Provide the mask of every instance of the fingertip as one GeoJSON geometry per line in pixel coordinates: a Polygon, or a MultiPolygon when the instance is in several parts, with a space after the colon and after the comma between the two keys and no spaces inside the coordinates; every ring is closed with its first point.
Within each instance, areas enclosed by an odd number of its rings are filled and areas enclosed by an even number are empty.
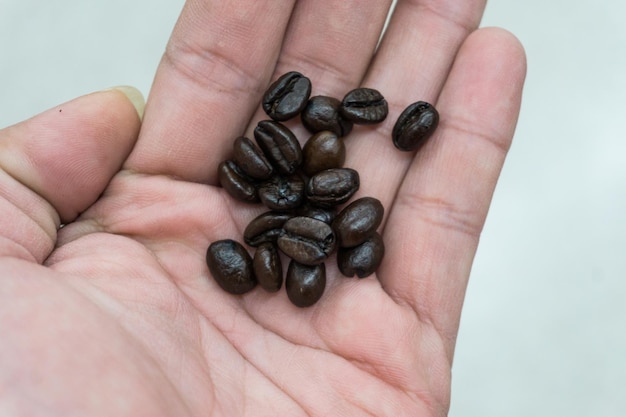
{"type": "Polygon", "coordinates": [[[488,137],[497,138],[496,145],[507,151],[513,136],[519,115],[527,68],[525,50],[520,40],[512,33],[505,29],[497,27],[486,27],[473,31],[462,45],[437,103],[439,109],[450,119],[462,120],[463,126],[457,126],[470,130],[478,127],[481,133],[488,137]]]}
{"type": "Polygon", "coordinates": [[[477,43],[488,46],[487,51],[496,54],[501,57],[506,57],[506,63],[511,65],[508,71],[513,71],[512,76],[516,79],[524,81],[527,69],[527,58],[525,48],[521,40],[514,34],[508,30],[500,27],[492,26],[481,28],[473,32],[467,39],[466,44],[477,43]]]}
{"type": "Polygon", "coordinates": [[[146,103],[143,94],[137,88],[130,86],[126,85],[122,85],[113,87],[104,91],[117,91],[123,94],[130,102],[136,110],[140,120],[143,120],[143,116],[145,111],[145,107],[146,103]]]}

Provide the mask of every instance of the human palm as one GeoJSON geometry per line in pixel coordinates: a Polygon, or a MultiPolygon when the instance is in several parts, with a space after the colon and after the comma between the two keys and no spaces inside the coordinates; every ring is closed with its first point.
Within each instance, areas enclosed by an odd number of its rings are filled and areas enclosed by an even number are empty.
{"type": "MultiPolygon", "coordinates": [[[[292,416],[311,415],[441,416],[447,413],[450,390],[450,370],[464,292],[473,258],[495,184],[514,131],[525,70],[522,48],[510,34],[496,29],[476,30],[484,2],[399,2],[377,54],[373,54],[389,5],[380,1],[303,1],[266,5],[259,1],[187,1],[156,77],[139,135],[140,121],[129,101],[117,89],[85,96],[0,132],[0,231],[0,267],[3,282],[0,288],[0,398],[0,415],[292,416]],[[262,116],[258,104],[264,87],[279,74],[296,69],[313,80],[313,93],[339,96],[359,85],[377,88],[391,104],[388,120],[375,128],[356,128],[346,139],[348,166],[359,170],[362,185],[359,194],[379,198],[387,210],[382,232],[388,251],[376,275],[361,280],[342,277],[329,261],[327,289],[318,304],[304,309],[291,305],[284,291],[272,294],[257,289],[240,297],[224,293],[211,278],[203,257],[210,242],[225,238],[239,239],[245,226],[262,208],[234,202],[216,183],[216,165],[228,156],[234,137],[247,132],[262,116]],[[418,99],[436,103],[442,118],[438,132],[418,154],[400,152],[392,146],[389,132],[401,109],[418,99]]],[[[300,140],[307,135],[296,128],[300,140]]]]}

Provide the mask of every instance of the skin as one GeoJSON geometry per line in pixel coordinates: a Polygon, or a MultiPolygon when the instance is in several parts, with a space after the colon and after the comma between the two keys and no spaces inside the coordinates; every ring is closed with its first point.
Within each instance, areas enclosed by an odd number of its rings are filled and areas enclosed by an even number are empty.
{"type": "Polygon", "coordinates": [[[503,29],[477,29],[485,4],[478,0],[400,0],[376,55],[374,51],[390,2],[353,0],[248,1],[189,0],[176,26],[156,76],[142,123],[128,97],[116,89],[87,95],[0,131],[0,330],[0,415],[56,416],[445,416],[449,407],[452,358],[466,285],[494,188],[514,133],[526,69],[524,51],[517,39],[503,29]],[[380,230],[386,243],[386,256],[376,275],[363,280],[341,278],[329,262],[327,290],[315,306],[301,310],[291,305],[283,291],[271,295],[258,288],[242,297],[224,294],[210,276],[203,257],[210,242],[225,238],[238,239],[259,208],[234,202],[216,183],[216,166],[229,155],[234,138],[250,131],[263,116],[258,105],[265,86],[287,70],[298,70],[312,79],[313,93],[340,96],[360,85],[380,90],[389,102],[390,115],[382,125],[356,128],[346,139],[347,165],[360,172],[362,188],[354,198],[369,195],[380,199],[387,211],[380,230]],[[438,130],[419,154],[399,152],[391,145],[390,130],[402,109],[418,99],[434,103],[442,116],[438,130]]]}

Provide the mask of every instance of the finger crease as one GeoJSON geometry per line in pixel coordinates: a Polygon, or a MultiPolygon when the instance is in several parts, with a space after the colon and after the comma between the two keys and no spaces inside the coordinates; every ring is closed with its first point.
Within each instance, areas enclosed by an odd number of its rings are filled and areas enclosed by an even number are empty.
{"type": "Polygon", "coordinates": [[[508,153],[510,146],[510,142],[501,140],[497,135],[487,133],[475,127],[476,123],[471,122],[467,120],[463,121],[460,117],[455,116],[447,118],[441,122],[441,128],[450,131],[455,132],[454,134],[463,137],[467,137],[479,140],[486,143],[494,148],[497,152],[503,156],[508,153]]]}
{"type": "Polygon", "coordinates": [[[163,58],[175,71],[194,84],[198,84],[204,89],[214,88],[219,92],[226,92],[231,94],[240,93],[259,93],[261,84],[260,73],[249,72],[244,65],[231,57],[228,51],[223,52],[215,48],[204,49],[183,41],[179,41],[174,45],[168,45],[163,58]]]}
{"type": "Polygon", "coordinates": [[[415,193],[399,193],[396,204],[401,207],[406,207],[412,212],[416,214],[418,218],[429,224],[463,234],[469,236],[473,239],[478,239],[482,230],[482,221],[477,220],[479,217],[476,211],[461,208],[458,204],[455,204],[443,198],[432,196],[426,196],[415,193]]]}
{"type": "Polygon", "coordinates": [[[476,29],[478,22],[468,19],[469,16],[462,15],[462,17],[459,17],[447,9],[441,10],[441,1],[413,1],[409,3],[414,6],[419,11],[427,12],[445,21],[446,21],[459,28],[465,33],[469,33],[476,29]]]}
{"type": "MultiPolygon", "coordinates": [[[[285,54],[281,59],[283,66],[287,68],[307,68],[308,74],[303,74],[310,77],[313,72],[318,72],[324,76],[319,79],[326,85],[333,85],[326,82],[330,78],[336,80],[336,85],[340,85],[345,88],[349,88],[355,84],[354,80],[347,76],[347,75],[343,69],[330,61],[316,58],[306,54],[296,53],[285,54]]],[[[329,94],[334,93],[334,91],[323,91],[322,94],[329,94]]],[[[316,83],[315,86],[318,90],[321,83],[316,83]]]]}

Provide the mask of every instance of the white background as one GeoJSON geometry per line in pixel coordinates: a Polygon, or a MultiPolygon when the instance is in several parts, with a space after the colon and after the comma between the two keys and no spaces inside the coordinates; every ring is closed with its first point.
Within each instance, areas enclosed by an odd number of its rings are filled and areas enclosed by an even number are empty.
{"type": "MultiPolygon", "coordinates": [[[[619,417],[626,415],[626,272],[626,81],[626,32],[623,28],[626,6],[624,2],[587,0],[491,0],[482,25],[506,27],[517,35],[527,49],[529,70],[520,120],[514,143],[499,182],[473,270],[463,314],[454,366],[451,417],[521,416],[619,417]]],[[[8,125],[77,96],[122,83],[136,86],[147,96],[158,60],[184,1],[180,0],[0,0],[0,126],[8,125]]]]}

